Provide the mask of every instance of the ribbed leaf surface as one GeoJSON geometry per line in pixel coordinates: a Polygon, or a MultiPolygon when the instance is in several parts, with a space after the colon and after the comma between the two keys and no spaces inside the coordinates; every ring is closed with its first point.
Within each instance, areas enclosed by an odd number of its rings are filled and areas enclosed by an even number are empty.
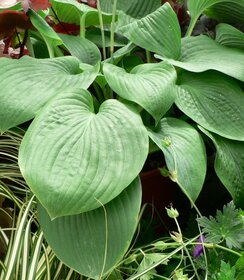
{"type": "MultiPolygon", "coordinates": [[[[148,1],[142,0],[132,0],[134,1],[128,0],[117,0],[117,7],[116,5],[117,10],[122,11],[123,11],[127,14],[135,18],[140,18],[147,15],[147,14],[151,13],[161,6],[161,0],[146,0],[148,1]]],[[[101,10],[108,13],[112,13],[113,7],[113,2],[115,1],[107,0],[100,0],[101,10]]]]}
{"type": "Polygon", "coordinates": [[[20,148],[19,163],[22,173],[30,187],[52,218],[65,215],[79,214],[99,207],[101,203],[105,204],[118,195],[123,189],[127,187],[138,174],[142,168],[148,152],[148,135],[139,114],[120,102],[112,99],[106,101],[100,106],[98,114],[94,113],[92,97],[86,90],[76,90],[60,95],[46,106],[35,119],[25,135],[20,148]]]}
{"type": "Polygon", "coordinates": [[[218,176],[223,184],[230,193],[235,203],[239,207],[243,207],[244,203],[244,187],[243,189],[244,183],[244,142],[230,140],[209,132],[204,129],[201,129],[205,134],[211,138],[215,145],[217,150],[215,161],[215,169],[218,176]]]}
{"type": "Polygon", "coordinates": [[[131,41],[135,44],[145,49],[156,53],[166,57],[171,58],[178,59],[180,56],[181,41],[180,40],[181,36],[181,32],[177,17],[169,3],[166,3],[158,9],[152,13],[146,16],[141,19],[136,20],[120,12],[119,18],[119,22],[118,31],[127,37],[131,41]]]}
{"type": "MultiPolygon", "coordinates": [[[[99,25],[99,21],[98,10],[90,7],[90,6],[77,2],[79,1],[73,0],[51,0],[52,6],[54,9],[60,21],[62,21],[68,23],[80,25],[80,22],[81,16],[85,15],[85,26],[98,25],[99,25]]],[[[112,19],[112,16],[108,14],[104,13],[102,15],[104,24],[105,23],[110,23],[112,19]]]]}
{"type": "Polygon", "coordinates": [[[154,130],[149,130],[149,136],[163,152],[165,157],[166,163],[169,170],[171,179],[179,184],[184,193],[193,201],[196,200],[202,188],[206,172],[206,162],[205,147],[199,133],[192,127],[188,124],[180,120],[172,118],[165,118],[161,120],[158,128],[154,130]]]}
{"type": "Polygon", "coordinates": [[[59,35],[67,49],[68,49],[71,55],[77,57],[81,62],[93,65],[96,65],[101,59],[101,55],[99,50],[95,44],[88,40],[77,36],[73,36],[64,34],[59,35]]]}
{"type": "Polygon", "coordinates": [[[220,22],[222,22],[241,25],[244,24],[244,16],[243,18],[244,10],[244,0],[229,0],[227,1],[223,1],[216,4],[207,9],[205,12],[209,17],[214,18],[220,22]]]}
{"type": "Polygon", "coordinates": [[[140,105],[152,115],[157,123],[171,106],[175,99],[175,92],[176,72],[173,66],[166,63],[150,64],[145,64],[137,66],[129,73],[128,73],[122,68],[106,63],[103,67],[104,74],[107,81],[111,88],[120,96],[125,99],[135,102],[140,105]]]}
{"type": "Polygon", "coordinates": [[[182,76],[178,90],[176,101],[177,106],[187,115],[202,126],[209,130],[227,138],[238,140],[244,140],[244,133],[243,129],[244,125],[244,93],[234,79],[214,71],[209,71],[201,74],[196,74],[185,72],[182,76]]]}
{"type": "Polygon", "coordinates": [[[96,77],[98,72],[98,67],[95,67],[83,72],[79,65],[79,60],[73,57],[64,57],[49,59],[36,59],[26,56],[18,60],[3,58],[0,59],[0,74],[1,78],[0,83],[0,131],[4,131],[11,127],[18,125],[31,119],[35,116],[40,109],[49,99],[58,94],[59,91],[63,91],[67,89],[77,88],[88,88],[96,77]]]}
{"type": "Polygon", "coordinates": [[[223,24],[221,24],[217,25],[216,30],[216,41],[220,44],[229,47],[233,47],[237,48],[244,49],[244,33],[230,25],[221,23],[223,24]]]}
{"type": "Polygon", "coordinates": [[[213,40],[204,35],[199,35],[201,36],[182,38],[182,46],[181,57],[179,61],[168,59],[164,57],[156,56],[158,58],[165,60],[174,65],[192,72],[203,72],[210,69],[218,71],[233,77],[242,81],[244,81],[244,63],[244,54],[242,50],[231,48],[226,47],[219,44],[213,40]]]}
{"type": "Polygon", "coordinates": [[[38,209],[41,226],[48,243],[55,253],[64,263],[85,276],[95,279],[99,279],[99,276],[107,272],[121,259],[128,248],[136,228],[138,216],[140,208],[141,198],[141,189],[139,179],[136,179],[133,183],[111,202],[105,205],[106,213],[102,207],[92,211],[73,216],[61,217],[51,221],[45,209],[39,205],[38,209]]]}

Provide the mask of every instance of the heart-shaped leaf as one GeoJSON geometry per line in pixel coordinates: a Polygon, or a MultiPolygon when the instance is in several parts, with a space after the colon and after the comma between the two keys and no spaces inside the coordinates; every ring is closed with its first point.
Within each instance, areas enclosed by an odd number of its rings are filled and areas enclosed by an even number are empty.
{"type": "Polygon", "coordinates": [[[158,9],[152,13],[141,19],[136,20],[127,15],[120,13],[119,18],[119,22],[118,31],[127,37],[131,41],[135,44],[145,49],[156,53],[169,58],[177,59],[180,57],[181,41],[181,32],[177,17],[175,13],[169,3],[166,3],[158,9]]]}
{"type": "Polygon", "coordinates": [[[124,69],[111,64],[105,63],[103,67],[104,74],[107,81],[111,88],[120,96],[125,99],[135,102],[141,106],[151,114],[157,123],[172,105],[175,99],[175,92],[176,72],[173,66],[166,63],[150,64],[144,64],[136,66],[129,74],[124,69]]]}
{"type": "Polygon", "coordinates": [[[220,44],[229,47],[233,47],[237,48],[244,49],[244,33],[230,25],[222,23],[222,24],[217,25],[216,30],[216,41],[220,44]]]}
{"type": "Polygon", "coordinates": [[[86,90],[78,90],[61,94],[47,105],[34,120],[23,139],[20,149],[19,164],[23,175],[30,187],[52,218],[67,215],[77,214],[97,208],[101,203],[105,204],[121,193],[123,189],[127,187],[138,174],[142,168],[148,152],[148,135],[139,114],[119,101],[110,99],[101,104],[98,114],[94,113],[92,97],[86,90]]]}
{"type": "Polygon", "coordinates": [[[101,55],[99,50],[95,44],[94,44],[90,41],[86,39],[81,37],[68,35],[64,34],[59,34],[59,36],[62,40],[65,46],[69,51],[71,55],[77,57],[81,62],[93,65],[96,65],[100,60],[101,62],[101,55]]]}
{"type": "Polygon", "coordinates": [[[209,132],[202,128],[200,128],[207,136],[211,138],[215,146],[216,146],[217,152],[215,160],[215,170],[218,176],[223,184],[230,193],[235,203],[239,207],[243,207],[244,203],[244,187],[243,189],[244,183],[244,142],[230,140],[209,132]]]}
{"type": "Polygon", "coordinates": [[[187,115],[203,127],[224,137],[236,140],[244,140],[244,134],[243,130],[244,124],[244,94],[242,90],[235,80],[218,72],[210,71],[199,74],[190,73],[185,71],[182,76],[178,90],[176,101],[177,106],[187,115]]]}
{"type": "Polygon", "coordinates": [[[79,65],[79,60],[73,57],[64,57],[49,59],[36,59],[26,56],[18,60],[3,58],[0,59],[0,77],[1,75],[0,86],[1,89],[0,94],[0,131],[4,131],[10,128],[27,121],[33,118],[44,104],[51,98],[56,95],[59,91],[63,91],[67,89],[77,88],[88,88],[96,77],[99,69],[97,66],[83,72],[79,65]]]}
{"type": "Polygon", "coordinates": [[[117,197],[105,206],[82,214],[71,216],[61,217],[51,221],[45,209],[39,205],[38,210],[41,226],[48,243],[55,253],[64,263],[85,276],[96,279],[105,274],[115,266],[117,262],[121,259],[128,248],[136,228],[138,216],[140,208],[141,198],[141,189],[139,179],[137,179],[117,197]]]}
{"type": "Polygon", "coordinates": [[[231,48],[226,47],[219,44],[215,41],[204,35],[201,35],[196,37],[187,37],[182,39],[182,45],[181,56],[180,61],[170,59],[156,55],[154,56],[160,59],[165,60],[174,65],[192,72],[203,72],[207,70],[216,70],[223,73],[240,80],[244,82],[244,63],[239,63],[244,60],[244,55],[242,50],[231,48]]]}
{"type": "Polygon", "coordinates": [[[177,183],[190,200],[194,202],[197,198],[202,188],[206,172],[206,163],[205,146],[198,132],[193,127],[181,120],[172,118],[165,118],[160,121],[160,124],[155,130],[149,129],[149,135],[153,142],[163,151],[171,179],[177,183]]]}

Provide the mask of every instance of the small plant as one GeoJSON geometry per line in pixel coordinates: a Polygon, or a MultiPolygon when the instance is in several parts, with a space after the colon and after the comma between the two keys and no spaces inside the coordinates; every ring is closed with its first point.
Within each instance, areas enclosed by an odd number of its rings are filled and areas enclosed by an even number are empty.
{"type": "MultiPolygon", "coordinates": [[[[150,153],[156,150],[163,152],[166,167],[162,171],[179,186],[199,215],[198,221],[206,238],[198,242],[204,253],[205,243],[212,246],[209,240],[219,248],[224,240],[232,253],[232,247],[239,249],[242,231],[239,216],[235,207],[242,207],[244,200],[244,159],[243,155],[244,145],[244,106],[243,83],[244,79],[243,52],[243,34],[238,26],[244,11],[244,1],[229,0],[170,1],[162,5],[161,0],[113,0],[83,1],[68,0],[34,1],[0,1],[0,31],[1,47],[0,70],[0,131],[12,133],[17,127],[21,127],[23,138],[18,149],[18,163],[26,197],[15,201],[20,209],[18,227],[15,239],[25,243],[20,229],[26,229],[26,238],[31,235],[31,225],[35,224],[38,229],[33,236],[30,248],[35,258],[27,279],[33,279],[36,270],[40,272],[39,253],[49,261],[47,250],[51,248],[60,260],[76,272],[93,279],[120,278],[114,269],[122,259],[123,264],[132,264],[131,270],[125,272],[134,280],[135,269],[143,280],[154,277],[156,266],[180,255],[180,262],[167,277],[179,279],[190,277],[201,278],[189,248],[202,234],[185,241],[175,213],[168,209],[177,226],[177,232],[171,233],[173,251],[166,250],[166,256],[159,260],[165,252],[153,246],[145,251],[141,248],[135,251],[136,256],[131,263],[125,256],[137,227],[141,204],[141,192],[140,173],[150,153]],[[215,157],[214,167],[218,177],[231,195],[235,204],[230,204],[214,219],[202,218],[195,204],[203,186],[208,169],[207,156],[215,157]],[[216,20],[211,26],[203,22],[202,15],[207,15],[216,20]],[[48,244],[41,250],[43,234],[48,244]],[[205,24],[203,29],[195,26],[200,22],[205,24]],[[224,222],[225,218],[229,221],[227,227],[224,222]]],[[[6,280],[19,276],[19,265],[15,266],[16,258],[23,266],[23,258],[15,250],[2,266],[5,270],[1,276],[6,280]]],[[[224,260],[220,265],[220,278],[230,265],[230,276],[234,273],[232,264],[224,260]]],[[[4,193],[10,186],[3,184],[4,193]]]]}

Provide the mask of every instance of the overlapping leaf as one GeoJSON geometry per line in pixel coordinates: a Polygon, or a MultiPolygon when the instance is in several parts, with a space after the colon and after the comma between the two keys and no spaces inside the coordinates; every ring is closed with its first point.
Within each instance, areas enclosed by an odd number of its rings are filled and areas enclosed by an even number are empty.
{"type": "Polygon", "coordinates": [[[196,0],[187,0],[187,7],[189,11],[191,17],[190,28],[188,29],[192,29],[194,26],[199,16],[205,11],[216,4],[221,3],[227,4],[227,6],[235,6],[236,4],[238,5],[240,1],[242,2],[243,0],[196,0]]]}
{"type": "Polygon", "coordinates": [[[10,128],[27,121],[33,118],[45,103],[59,92],[68,89],[77,88],[88,88],[89,86],[97,76],[98,68],[97,66],[83,72],[79,65],[79,60],[73,57],[64,57],[49,59],[35,59],[27,56],[18,60],[14,60],[6,58],[0,58],[0,73],[1,77],[0,84],[0,131],[4,131],[10,128]]]}
{"type": "Polygon", "coordinates": [[[104,74],[107,81],[111,88],[120,96],[125,99],[135,102],[140,105],[152,115],[157,123],[172,105],[175,99],[175,93],[176,71],[172,66],[166,63],[152,64],[145,64],[136,66],[129,74],[122,68],[106,63],[103,67],[104,74]]]}
{"type": "Polygon", "coordinates": [[[68,49],[71,55],[77,57],[81,62],[93,65],[96,65],[101,59],[101,57],[99,49],[90,41],[84,38],[63,34],[59,35],[67,49],[68,49]]]}
{"type": "MultiPolygon", "coordinates": [[[[147,15],[147,14],[151,13],[161,6],[161,0],[146,0],[148,1],[142,0],[133,0],[135,1],[127,0],[118,0],[116,8],[121,11],[122,11],[131,16],[135,18],[140,18],[147,15]]],[[[112,13],[113,7],[113,2],[115,1],[107,0],[100,0],[101,10],[108,13],[112,13]]]]}
{"type": "Polygon", "coordinates": [[[95,210],[73,216],[61,217],[51,221],[45,209],[39,205],[38,210],[40,219],[40,223],[46,239],[49,244],[59,258],[66,264],[83,275],[97,280],[101,274],[105,274],[122,258],[130,243],[134,233],[137,223],[137,218],[139,213],[141,200],[141,191],[139,179],[136,179],[133,183],[111,202],[105,205],[105,209],[101,207],[95,210]]]}
{"type": "Polygon", "coordinates": [[[244,10],[244,1],[242,0],[230,0],[226,1],[223,1],[216,4],[208,8],[205,12],[206,15],[219,21],[220,22],[235,24],[239,25],[244,24],[244,16],[243,18],[244,10]]]}
{"type": "Polygon", "coordinates": [[[225,75],[213,71],[209,71],[201,74],[196,74],[188,72],[183,73],[178,90],[176,101],[177,106],[186,114],[202,126],[209,130],[227,138],[244,141],[244,133],[243,129],[244,125],[244,94],[242,90],[235,80],[225,75]]]}
{"type": "MultiPolygon", "coordinates": [[[[80,25],[80,21],[82,16],[86,17],[85,18],[85,26],[95,25],[99,25],[99,21],[98,10],[90,7],[75,0],[51,0],[52,5],[60,21],[80,25]]],[[[112,19],[112,15],[103,12],[102,16],[103,18],[103,24],[110,23],[112,19]]]]}
{"type": "Polygon", "coordinates": [[[222,45],[229,47],[233,47],[237,48],[244,49],[244,33],[232,26],[227,24],[222,24],[224,23],[217,25],[216,30],[216,41],[222,45]]]}
{"type": "Polygon", "coordinates": [[[209,132],[201,127],[201,129],[204,133],[211,138],[215,146],[216,146],[217,152],[215,160],[215,169],[218,176],[223,184],[230,193],[234,200],[235,204],[239,207],[243,207],[244,203],[244,187],[243,189],[244,181],[244,142],[230,140],[209,132]]]}
{"type": "Polygon", "coordinates": [[[180,40],[181,36],[181,32],[177,17],[169,3],[166,3],[158,9],[152,13],[146,16],[141,19],[136,20],[120,12],[119,18],[119,22],[118,31],[125,35],[127,38],[135,44],[145,49],[156,53],[169,58],[178,59],[180,56],[181,41],[180,40]]]}
{"type": "Polygon", "coordinates": [[[202,140],[198,132],[188,124],[178,119],[170,118],[165,118],[161,120],[158,128],[154,130],[149,129],[149,136],[163,152],[165,157],[166,163],[170,173],[171,179],[178,183],[183,191],[192,201],[196,200],[202,188],[206,172],[206,161],[205,148],[202,140]]]}
{"type": "Polygon", "coordinates": [[[19,163],[23,175],[30,187],[52,218],[60,216],[82,213],[99,207],[101,203],[105,204],[114,198],[128,186],[141,170],[148,153],[148,135],[139,114],[129,107],[116,100],[107,100],[100,106],[98,114],[94,113],[92,97],[86,90],[77,90],[61,94],[46,106],[34,120],[27,132],[20,147],[19,163]]]}
{"type": "Polygon", "coordinates": [[[156,55],[156,57],[160,59],[165,60],[174,65],[192,72],[203,72],[207,70],[216,70],[223,73],[240,80],[244,82],[244,63],[240,63],[244,60],[244,54],[242,50],[231,48],[226,47],[219,44],[205,35],[199,35],[201,36],[182,38],[182,45],[181,56],[180,60],[176,60],[170,59],[156,55]]]}

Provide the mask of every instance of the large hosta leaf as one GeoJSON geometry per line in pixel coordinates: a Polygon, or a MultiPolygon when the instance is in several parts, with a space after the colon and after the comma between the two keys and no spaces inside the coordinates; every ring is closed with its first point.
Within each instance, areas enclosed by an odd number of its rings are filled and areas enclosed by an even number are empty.
{"type": "Polygon", "coordinates": [[[215,145],[217,150],[215,161],[215,169],[218,176],[226,188],[230,193],[233,198],[236,205],[243,208],[244,202],[244,146],[244,142],[230,140],[209,132],[201,127],[201,129],[204,133],[211,138],[215,145]]]}
{"type": "Polygon", "coordinates": [[[222,45],[230,47],[234,47],[242,49],[244,49],[244,33],[239,30],[228,24],[222,24],[224,23],[217,25],[216,30],[216,41],[222,45]]]}
{"type": "Polygon", "coordinates": [[[244,1],[242,0],[196,0],[187,0],[187,7],[191,16],[190,29],[192,29],[199,16],[205,11],[214,5],[220,3],[224,3],[228,5],[229,6],[234,6],[240,2],[244,1]]]}
{"type": "MultiPolygon", "coordinates": [[[[127,14],[135,18],[140,18],[147,15],[147,14],[151,13],[161,6],[161,0],[146,0],[148,1],[142,0],[132,0],[134,1],[128,0],[117,0],[117,7],[116,5],[117,10],[119,10],[123,11],[127,14]]],[[[108,0],[100,0],[101,10],[108,13],[112,13],[113,9],[113,5],[114,1],[108,0]]]]}
{"type": "Polygon", "coordinates": [[[176,71],[172,66],[166,63],[148,64],[139,65],[132,69],[131,73],[128,73],[122,68],[106,63],[103,67],[104,74],[107,81],[111,88],[119,95],[125,99],[136,102],[149,112],[155,119],[158,122],[171,106],[175,99],[175,93],[176,71]]]}
{"type": "Polygon", "coordinates": [[[135,44],[145,49],[156,53],[166,57],[171,58],[178,59],[180,56],[181,41],[180,40],[181,36],[181,32],[177,17],[169,3],[166,3],[158,9],[152,13],[141,19],[136,20],[122,13],[121,13],[119,17],[119,21],[118,32],[122,33],[131,41],[135,44]]]}
{"type": "Polygon", "coordinates": [[[242,50],[231,48],[226,47],[219,44],[205,35],[199,35],[201,36],[182,38],[182,46],[181,57],[179,61],[174,60],[163,57],[156,55],[156,57],[165,60],[174,65],[192,72],[202,72],[208,70],[216,70],[240,80],[244,82],[244,63],[240,63],[244,61],[244,54],[242,50]]]}
{"type": "Polygon", "coordinates": [[[105,274],[122,258],[130,243],[136,227],[141,201],[141,189],[139,179],[137,179],[117,197],[109,203],[105,205],[105,210],[101,207],[92,211],[72,216],[61,217],[51,221],[45,209],[39,205],[38,209],[41,226],[47,241],[56,254],[64,263],[85,276],[98,279],[101,274],[105,274]]]}
{"type": "Polygon", "coordinates": [[[223,22],[240,25],[240,26],[244,24],[244,16],[243,18],[244,10],[244,0],[231,0],[227,1],[223,1],[216,4],[207,9],[205,12],[206,15],[219,21],[219,22],[223,22]]]}
{"type": "Polygon", "coordinates": [[[77,36],[73,36],[64,34],[59,35],[63,42],[65,46],[69,51],[71,55],[77,57],[81,62],[93,65],[96,65],[101,59],[101,55],[99,50],[95,44],[88,40],[77,36]]]}
{"type": "MultiPolygon", "coordinates": [[[[90,6],[77,2],[79,1],[73,0],[51,0],[52,6],[54,9],[60,21],[80,25],[81,17],[84,16],[84,20],[85,26],[97,25],[101,24],[99,22],[98,10],[90,7],[90,6]]],[[[110,23],[112,19],[112,16],[103,12],[102,14],[103,22],[104,23],[110,23]]]]}
{"type": "Polygon", "coordinates": [[[49,59],[36,59],[26,56],[18,60],[3,58],[0,59],[0,74],[1,78],[0,83],[0,131],[4,131],[10,128],[29,120],[33,118],[44,104],[51,98],[56,95],[59,91],[74,88],[88,88],[96,77],[98,72],[98,67],[96,66],[89,70],[83,71],[79,66],[79,60],[73,57],[64,57],[49,59]]]}
{"type": "Polygon", "coordinates": [[[192,201],[196,200],[202,188],[206,172],[206,163],[205,146],[198,132],[191,126],[183,121],[172,118],[165,118],[160,121],[160,124],[157,129],[153,130],[149,129],[149,136],[163,152],[165,157],[166,163],[169,170],[171,179],[178,183],[183,191],[192,201]]]}
{"type": "Polygon", "coordinates": [[[86,90],[77,90],[60,95],[49,103],[35,119],[26,134],[20,148],[19,162],[22,173],[27,182],[42,204],[47,210],[51,217],[76,214],[94,209],[100,206],[100,202],[105,204],[115,197],[130,184],[140,171],[146,158],[148,150],[148,134],[138,113],[120,102],[112,99],[106,101],[100,106],[98,114],[94,113],[92,97],[86,90]]]}
{"type": "Polygon", "coordinates": [[[202,126],[211,131],[228,138],[236,140],[244,140],[244,93],[234,79],[214,71],[208,71],[208,72],[197,74],[186,72],[182,75],[177,95],[176,102],[177,106],[186,114],[202,126]]]}

